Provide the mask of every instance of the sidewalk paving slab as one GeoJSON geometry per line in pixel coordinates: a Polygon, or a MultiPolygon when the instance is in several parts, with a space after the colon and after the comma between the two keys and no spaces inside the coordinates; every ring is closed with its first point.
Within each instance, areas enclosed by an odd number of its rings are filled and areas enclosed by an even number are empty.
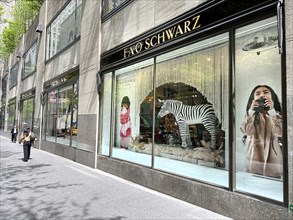
{"type": "Polygon", "coordinates": [[[180,219],[184,220],[195,219],[229,219],[229,218],[183,201],[155,191],[96,169],[90,168],[74,162],[65,158],[34,148],[31,151],[31,159],[27,162],[22,162],[23,154],[22,146],[17,143],[11,143],[10,139],[0,135],[0,220],[16,220],[20,219],[37,220],[96,220],[106,219],[113,220],[136,219],[153,219],[157,220],[162,219],[180,219]]]}

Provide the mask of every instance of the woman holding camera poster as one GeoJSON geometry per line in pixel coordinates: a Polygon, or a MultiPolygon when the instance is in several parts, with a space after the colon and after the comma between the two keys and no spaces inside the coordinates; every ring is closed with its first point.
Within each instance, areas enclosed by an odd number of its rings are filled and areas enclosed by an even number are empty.
{"type": "Polygon", "coordinates": [[[266,85],[257,85],[252,91],[247,104],[246,111],[246,116],[241,128],[242,133],[244,133],[244,141],[246,149],[246,171],[251,173],[278,178],[281,178],[283,174],[283,156],[281,139],[282,135],[282,126],[281,105],[277,96],[273,89],[266,85]]]}

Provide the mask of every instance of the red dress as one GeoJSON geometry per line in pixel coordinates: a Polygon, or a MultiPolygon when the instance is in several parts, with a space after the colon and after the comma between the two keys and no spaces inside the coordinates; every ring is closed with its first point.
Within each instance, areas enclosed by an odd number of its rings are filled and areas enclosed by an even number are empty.
{"type": "Polygon", "coordinates": [[[121,122],[120,131],[120,146],[121,148],[125,148],[127,149],[129,145],[131,133],[131,128],[130,111],[130,106],[127,110],[125,107],[122,107],[120,111],[120,124],[121,122]]]}

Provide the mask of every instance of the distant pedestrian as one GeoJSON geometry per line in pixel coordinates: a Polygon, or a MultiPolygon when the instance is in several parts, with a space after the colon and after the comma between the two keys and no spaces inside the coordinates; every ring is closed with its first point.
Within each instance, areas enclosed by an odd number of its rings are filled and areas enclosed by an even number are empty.
{"type": "Polygon", "coordinates": [[[32,144],[35,140],[35,135],[34,137],[33,131],[32,133],[29,127],[23,132],[23,133],[20,139],[20,142],[19,143],[23,142],[23,148],[24,156],[23,161],[26,162],[27,162],[30,157],[30,153],[32,144]]]}
{"type": "Polygon", "coordinates": [[[11,142],[14,142],[15,143],[17,139],[18,132],[18,128],[17,130],[16,126],[15,124],[11,131],[11,142]]]}

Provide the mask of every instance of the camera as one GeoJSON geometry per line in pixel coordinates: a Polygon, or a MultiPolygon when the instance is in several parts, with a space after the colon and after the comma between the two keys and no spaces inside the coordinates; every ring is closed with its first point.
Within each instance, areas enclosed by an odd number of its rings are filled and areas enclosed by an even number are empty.
{"type": "Polygon", "coordinates": [[[257,100],[256,100],[259,104],[259,105],[256,109],[255,107],[255,111],[260,112],[266,111],[270,109],[269,106],[265,106],[265,99],[262,97],[261,97],[257,100]]]}

